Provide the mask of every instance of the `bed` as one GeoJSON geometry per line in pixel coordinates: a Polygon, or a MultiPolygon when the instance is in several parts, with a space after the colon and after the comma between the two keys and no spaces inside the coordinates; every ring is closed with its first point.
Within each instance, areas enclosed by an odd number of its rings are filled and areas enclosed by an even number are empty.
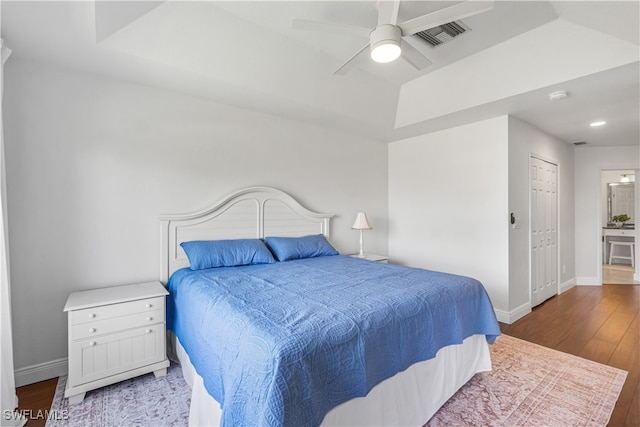
{"type": "Polygon", "coordinates": [[[473,374],[491,369],[488,346],[500,333],[491,304],[482,284],[471,278],[380,263],[338,254],[328,241],[332,215],[309,211],[284,191],[266,187],[252,187],[229,195],[209,209],[190,214],[161,216],[162,246],[161,279],[171,292],[166,305],[170,348],[192,390],[189,425],[423,425],[473,374]],[[229,256],[228,248],[240,248],[229,256]]]}

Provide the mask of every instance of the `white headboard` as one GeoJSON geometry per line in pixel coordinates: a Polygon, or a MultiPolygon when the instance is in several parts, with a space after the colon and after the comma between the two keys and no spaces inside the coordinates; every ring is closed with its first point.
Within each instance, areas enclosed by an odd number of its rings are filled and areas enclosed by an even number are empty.
{"type": "Polygon", "coordinates": [[[180,245],[183,241],[252,238],[263,238],[267,236],[278,236],[293,237],[314,234],[322,234],[328,237],[330,232],[330,220],[334,215],[313,212],[305,208],[292,197],[282,191],[267,187],[250,187],[229,195],[209,208],[195,213],[158,216],[161,222],[161,281],[166,284],[171,274],[178,269],[189,266],[188,260],[180,245]]]}

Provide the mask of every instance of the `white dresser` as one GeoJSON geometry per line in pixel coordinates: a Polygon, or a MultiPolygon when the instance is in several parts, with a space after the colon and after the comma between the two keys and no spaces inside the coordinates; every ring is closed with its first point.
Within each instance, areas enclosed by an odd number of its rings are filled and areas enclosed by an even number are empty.
{"type": "Polygon", "coordinates": [[[65,395],[72,404],[82,402],[87,391],[147,373],[152,372],[158,377],[165,375],[169,363],[166,354],[165,299],[168,292],[160,282],[143,283],[76,292],[69,295],[64,310],[68,315],[68,376],[65,395]]]}

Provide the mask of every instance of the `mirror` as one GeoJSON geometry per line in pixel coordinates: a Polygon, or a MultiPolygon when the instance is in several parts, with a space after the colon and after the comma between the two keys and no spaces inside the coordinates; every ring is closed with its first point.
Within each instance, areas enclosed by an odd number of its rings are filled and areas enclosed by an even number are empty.
{"type": "Polygon", "coordinates": [[[612,218],[617,215],[626,214],[631,218],[626,224],[631,224],[635,223],[635,182],[611,182],[607,184],[607,221],[609,226],[613,224],[612,218]]]}

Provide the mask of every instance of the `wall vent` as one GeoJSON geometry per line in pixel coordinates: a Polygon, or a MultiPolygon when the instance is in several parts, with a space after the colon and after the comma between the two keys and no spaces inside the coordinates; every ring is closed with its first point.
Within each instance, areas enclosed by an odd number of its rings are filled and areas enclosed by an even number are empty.
{"type": "Polygon", "coordinates": [[[454,21],[416,33],[413,35],[425,41],[430,45],[434,47],[450,42],[456,37],[470,30],[470,28],[460,21],[454,21]]]}
{"type": "Polygon", "coordinates": [[[572,143],[576,146],[586,145],[589,143],[585,141],[580,141],[572,143]]]}

